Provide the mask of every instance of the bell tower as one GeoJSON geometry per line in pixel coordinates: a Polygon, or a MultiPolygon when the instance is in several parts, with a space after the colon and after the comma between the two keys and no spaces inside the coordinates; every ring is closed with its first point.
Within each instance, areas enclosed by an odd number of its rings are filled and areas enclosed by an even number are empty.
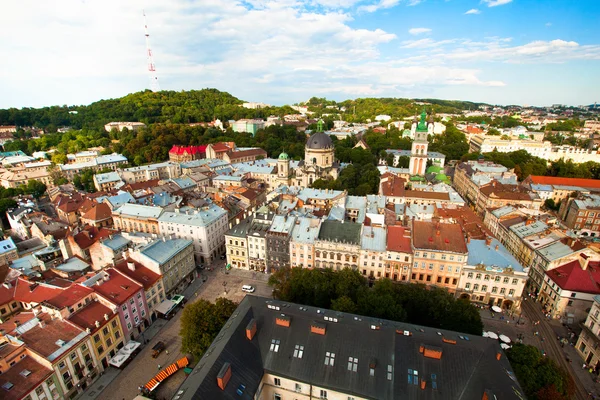
{"type": "Polygon", "coordinates": [[[414,139],[412,144],[409,168],[409,173],[412,175],[424,175],[425,173],[427,161],[428,139],[428,125],[426,119],[428,117],[424,108],[415,130],[414,139]]]}

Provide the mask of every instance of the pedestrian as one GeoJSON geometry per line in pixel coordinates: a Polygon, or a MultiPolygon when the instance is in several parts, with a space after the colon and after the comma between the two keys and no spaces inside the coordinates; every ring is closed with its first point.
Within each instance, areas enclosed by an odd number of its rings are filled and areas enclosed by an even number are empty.
{"type": "MultiPolygon", "coordinates": [[[[159,363],[158,365],[158,370],[162,369],[161,368],[161,366],[159,363]]],[[[584,363],[584,367],[585,369],[585,365],[584,363]]]]}
{"type": "Polygon", "coordinates": [[[166,355],[169,355],[169,351],[167,349],[165,352],[166,355]]]}
{"type": "Polygon", "coordinates": [[[586,369],[586,365],[587,367],[586,363],[583,363],[582,369],[586,369]]]}

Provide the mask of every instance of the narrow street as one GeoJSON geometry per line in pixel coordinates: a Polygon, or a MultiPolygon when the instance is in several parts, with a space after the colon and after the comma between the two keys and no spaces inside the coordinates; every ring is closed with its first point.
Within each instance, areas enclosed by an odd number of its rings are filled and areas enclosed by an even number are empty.
{"type": "MultiPolygon", "coordinates": [[[[141,351],[122,371],[111,367],[85,392],[81,395],[80,399],[91,400],[97,399],[104,400],[124,399],[129,400],[134,398],[139,393],[138,388],[146,384],[159,370],[158,365],[163,368],[176,361],[185,355],[181,351],[181,340],[179,336],[180,320],[183,311],[179,310],[169,321],[159,319],[141,336],[136,341],[150,340],[141,351]],[[155,360],[151,357],[152,347],[159,341],[163,341],[166,347],[155,360]]],[[[224,271],[224,262],[220,261],[219,267],[210,271],[205,270],[201,273],[207,280],[203,283],[201,278],[197,278],[184,292],[189,304],[201,298],[212,301],[219,297],[224,297],[236,302],[241,301],[245,295],[241,290],[242,285],[247,284],[254,286],[257,290],[253,294],[270,297],[272,293],[271,288],[266,283],[268,276],[261,273],[239,270],[224,271]]],[[[156,392],[156,399],[170,399],[186,377],[183,371],[178,371],[159,386],[156,392]]]]}

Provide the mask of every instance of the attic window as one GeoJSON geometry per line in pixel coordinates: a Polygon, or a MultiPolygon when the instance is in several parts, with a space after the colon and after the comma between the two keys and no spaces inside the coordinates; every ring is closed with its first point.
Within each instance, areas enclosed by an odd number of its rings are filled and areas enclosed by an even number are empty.
{"type": "Polygon", "coordinates": [[[21,375],[25,377],[29,376],[31,373],[32,372],[26,369],[25,369],[21,371],[20,374],[21,375]]]}
{"type": "Polygon", "coordinates": [[[14,386],[11,382],[7,382],[3,384],[2,387],[4,389],[7,391],[10,391],[14,386]]]}

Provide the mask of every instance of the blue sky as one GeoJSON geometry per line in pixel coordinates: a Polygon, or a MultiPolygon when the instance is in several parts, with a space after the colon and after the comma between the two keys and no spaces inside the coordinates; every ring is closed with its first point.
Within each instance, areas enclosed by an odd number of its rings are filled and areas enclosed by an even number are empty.
{"type": "Polygon", "coordinates": [[[339,100],[360,97],[425,97],[479,101],[500,104],[547,105],[557,103],[576,105],[600,101],[600,35],[597,24],[600,19],[600,3],[595,0],[414,0],[142,0],[56,0],[52,1],[20,0],[2,6],[10,17],[0,31],[0,51],[4,56],[0,76],[0,108],[89,103],[100,99],[117,97],[149,87],[145,56],[142,9],[146,11],[161,89],[184,90],[214,87],[246,100],[280,104],[302,102],[314,95],[339,100]]]}

